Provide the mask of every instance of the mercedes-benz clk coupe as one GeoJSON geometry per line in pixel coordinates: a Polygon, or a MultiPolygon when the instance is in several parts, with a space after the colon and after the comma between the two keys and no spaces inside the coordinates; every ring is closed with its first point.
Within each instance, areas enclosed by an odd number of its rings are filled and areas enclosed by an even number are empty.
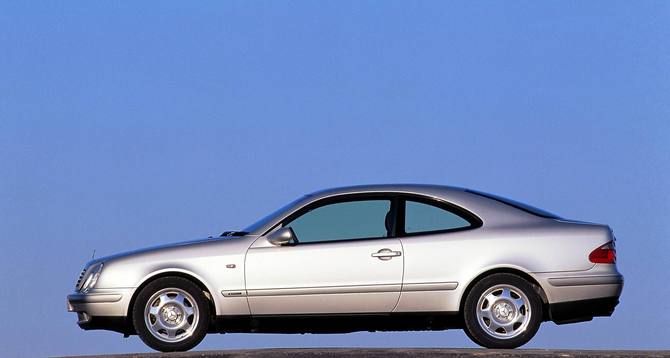
{"type": "Polygon", "coordinates": [[[68,310],[77,313],[79,326],[84,329],[107,329],[127,335],[137,334],[149,347],[161,351],[186,351],[196,346],[207,333],[247,332],[270,333],[337,333],[364,331],[439,330],[462,328],[475,343],[488,348],[514,348],[529,342],[544,320],[560,324],[587,321],[597,316],[610,316],[618,303],[624,281],[616,266],[615,238],[609,226],[568,220],[519,202],[473,190],[435,185],[369,185],[329,189],[303,196],[240,231],[227,232],[218,237],[139,250],[88,261],[77,282],[75,292],[67,297],[68,310]]]}

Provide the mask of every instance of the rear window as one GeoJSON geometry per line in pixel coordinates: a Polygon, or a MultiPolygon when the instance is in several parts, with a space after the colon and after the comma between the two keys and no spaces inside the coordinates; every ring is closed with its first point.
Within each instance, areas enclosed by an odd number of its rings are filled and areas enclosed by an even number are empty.
{"type": "Polygon", "coordinates": [[[467,192],[491,199],[513,207],[531,214],[537,216],[545,218],[554,219],[561,219],[560,217],[552,213],[527,204],[523,203],[510,199],[496,195],[469,189],[468,188],[467,192]]]}

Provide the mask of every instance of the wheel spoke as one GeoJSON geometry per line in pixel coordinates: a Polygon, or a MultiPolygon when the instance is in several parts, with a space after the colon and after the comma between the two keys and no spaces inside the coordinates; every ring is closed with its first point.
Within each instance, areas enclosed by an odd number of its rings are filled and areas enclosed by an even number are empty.
{"type": "Polygon", "coordinates": [[[150,328],[156,331],[156,332],[162,329],[164,329],[166,328],[162,323],[158,317],[156,317],[155,321],[152,323],[150,328]]]}
{"type": "Polygon", "coordinates": [[[149,309],[149,313],[152,315],[157,316],[159,314],[160,308],[157,306],[153,306],[149,309]]]}
{"type": "Polygon", "coordinates": [[[505,298],[509,300],[514,300],[511,295],[511,290],[510,292],[509,288],[506,287],[502,289],[502,294],[501,292],[500,298],[505,298]]]}
{"type": "Polygon", "coordinates": [[[494,295],[492,294],[494,293],[489,293],[489,294],[485,296],[485,298],[488,302],[488,306],[486,307],[490,308],[498,299],[498,297],[494,295]]]}
{"type": "Polygon", "coordinates": [[[187,319],[183,319],[180,325],[180,328],[186,331],[192,326],[191,323],[189,323],[187,319]]]}
{"type": "Polygon", "coordinates": [[[505,330],[505,334],[508,335],[514,332],[513,326],[514,328],[514,322],[512,322],[499,326],[505,330]]]}
{"type": "Polygon", "coordinates": [[[159,307],[163,306],[171,300],[166,294],[164,294],[159,297],[160,302],[159,303],[159,307]]]}
{"type": "Polygon", "coordinates": [[[495,332],[497,329],[501,327],[495,320],[491,319],[489,319],[489,323],[488,328],[491,332],[495,332]]]}
{"type": "Polygon", "coordinates": [[[178,328],[166,328],[165,330],[169,338],[174,338],[176,337],[177,329],[178,328]]]}
{"type": "Polygon", "coordinates": [[[526,306],[526,302],[521,298],[517,298],[519,299],[512,299],[513,304],[514,304],[516,309],[519,310],[520,310],[521,307],[526,306]]]}
{"type": "Polygon", "coordinates": [[[517,312],[516,316],[512,322],[513,323],[522,323],[522,324],[526,321],[527,317],[526,315],[522,314],[519,312],[517,312]]]}
{"type": "Polygon", "coordinates": [[[478,313],[484,317],[490,318],[491,314],[491,304],[489,303],[486,308],[480,308],[478,309],[478,313]]]}
{"type": "Polygon", "coordinates": [[[184,305],[185,297],[180,293],[176,295],[176,296],[173,300],[177,302],[181,305],[183,306],[184,305]]]}
{"type": "Polygon", "coordinates": [[[192,307],[184,306],[183,308],[185,316],[185,318],[186,318],[194,314],[194,309],[192,307]]]}

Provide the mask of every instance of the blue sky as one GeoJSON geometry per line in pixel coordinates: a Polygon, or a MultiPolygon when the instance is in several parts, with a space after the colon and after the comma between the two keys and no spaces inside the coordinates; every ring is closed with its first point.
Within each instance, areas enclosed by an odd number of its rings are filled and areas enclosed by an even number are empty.
{"type": "MultiPolygon", "coordinates": [[[[0,6],[0,289],[0,356],[33,356],[148,351],[136,336],[125,340],[117,333],[80,331],[64,303],[82,266],[95,248],[99,256],[157,244],[196,238],[240,228],[298,196],[321,188],[351,184],[407,182],[448,184],[479,189],[522,200],[570,218],[608,223],[618,238],[619,265],[627,280],[621,303],[613,318],[562,327],[546,322],[528,347],[587,348],[670,348],[667,338],[668,269],[670,196],[670,2],[437,2],[358,1],[224,2],[168,2],[130,3],[3,2],[0,6]]],[[[198,349],[330,346],[385,346],[474,347],[461,331],[400,333],[360,333],[344,335],[208,335],[198,349]]]]}

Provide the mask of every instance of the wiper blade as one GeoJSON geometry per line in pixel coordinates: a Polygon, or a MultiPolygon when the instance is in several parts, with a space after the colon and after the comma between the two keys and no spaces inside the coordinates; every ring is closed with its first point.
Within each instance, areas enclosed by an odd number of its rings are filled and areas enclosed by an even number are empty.
{"type": "Polygon", "coordinates": [[[219,236],[222,237],[239,236],[243,236],[247,234],[248,234],[248,232],[242,231],[225,231],[219,236]]]}

